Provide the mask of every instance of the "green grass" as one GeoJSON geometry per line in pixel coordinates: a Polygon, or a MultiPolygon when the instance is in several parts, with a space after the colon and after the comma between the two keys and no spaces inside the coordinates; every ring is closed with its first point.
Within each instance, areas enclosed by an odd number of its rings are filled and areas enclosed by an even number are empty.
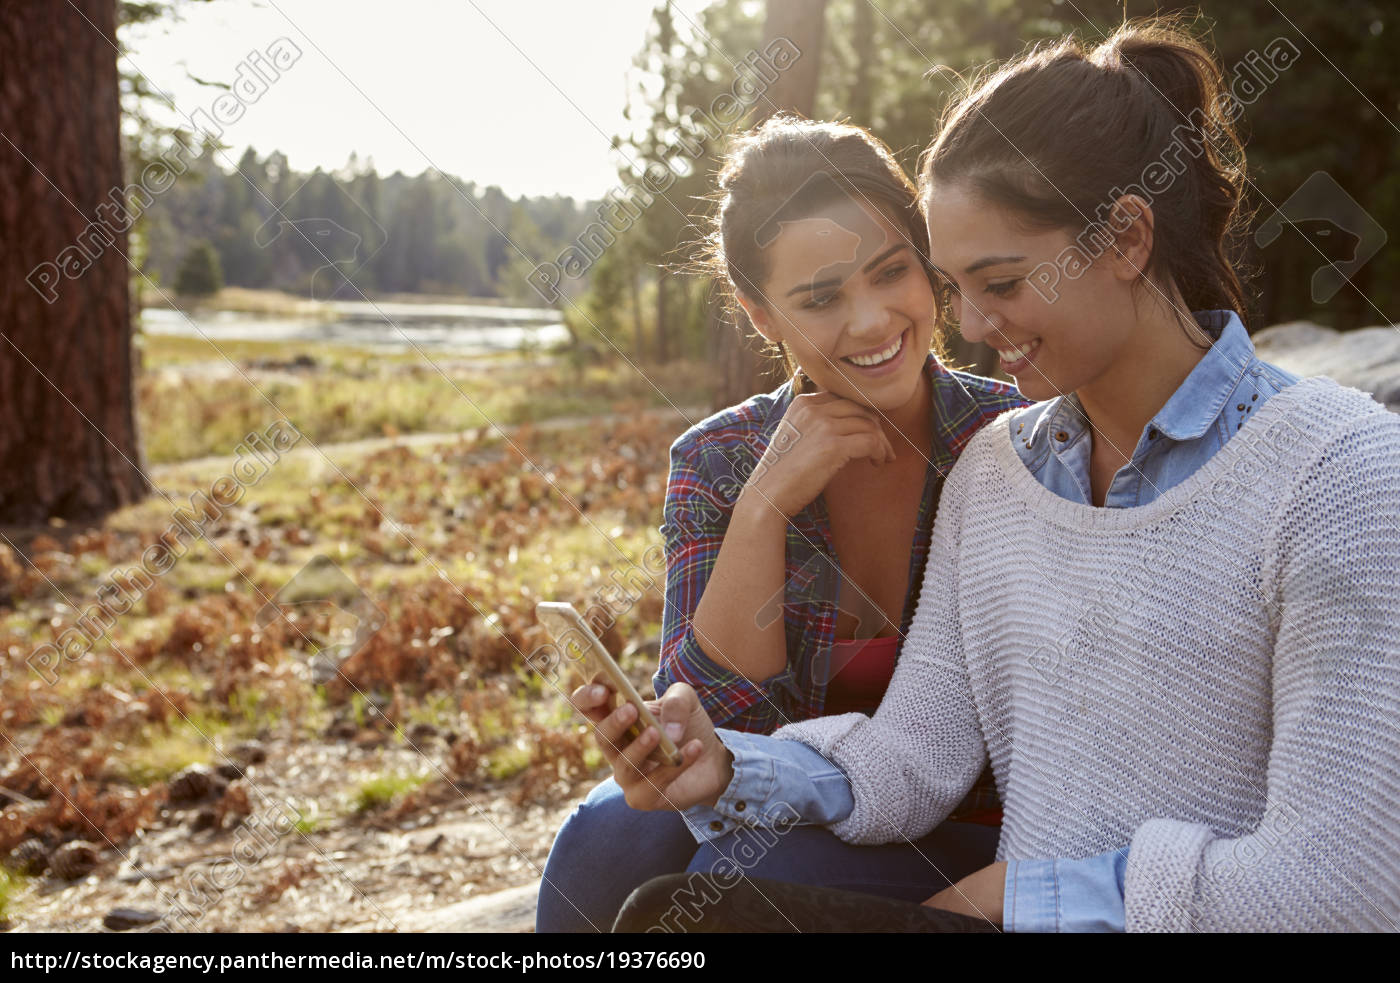
{"type": "Polygon", "coordinates": [[[696,406],[708,402],[710,370],[704,365],[676,364],[639,370],[622,361],[575,367],[562,360],[489,357],[466,359],[457,356],[383,353],[340,346],[245,342],[221,344],[218,350],[202,339],[147,335],[143,340],[145,370],[138,383],[138,414],[147,456],[152,463],[166,463],[206,456],[234,456],[237,445],[251,432],[262,432],[282,413],[310,440],[318,444],[422,432],[457,432],[494,424],[511,425],[562,417],[608,413],[626,407],[696,406]],[[292,359],[301,353],[317,359],[317,368],[291,379],[260,372],[249,363],[258,358],[292,359]],[[193,363],[206,363],[212,374],[191,371],[193,363]]]}
{"type": "Polygon", "coordinates": [[[167,781],[177,773],[190,765],[210,763],[213,753],[210,740],[227,729],[227,725],[215,717],[201,714],[197,717],[191,716],[189,721],[177,717],[171,726],[149,725],[142,729],[135,740],[113,753],[110,760],[112,769],[117,775],[135,786],[143,787],[157,781],[167,781]]]}
{"type": "Polygon", "coordinates": [[[351,797],[351,808],[356,812],[363,812],[389,805],[427,782],[431,776],[424,774],[411,775],[387,773],[366,779],[357,786],[351,797]]]}
{"type": "Polygon", "coordinates": [[[314,802],[309,804],[304,811],[300,810],[298,819],[293,823],[293,827],[296,832],[303,835],[309,835],[323,829],[326,824],[326,819],[314,802]]]}
{"type": "Polygon", "coordinates": [[[522,772],[530,766],[533,756],[529,748],[518,743],[497,749],[487,756],[487,772],[494,780],[506,780],[522,772]]]}
{"type": "Polygon", "coordinates": [[[0,866],[0,925],[4,924],[15,909],[15,898],[27,884],[28,878],[0,866]]]}
{"type": "Polygon", "coordinates": [[[451,726],[456,720],[456,701],[453,695],[448,693],[427,693],[421,702],[414,705],[409,708],[403,721],[399,722],[400,729],[396,734],[396,740],[401,744],[406,743],[405,733],[414,723],[425,723],[436,727],[451,726]]]}

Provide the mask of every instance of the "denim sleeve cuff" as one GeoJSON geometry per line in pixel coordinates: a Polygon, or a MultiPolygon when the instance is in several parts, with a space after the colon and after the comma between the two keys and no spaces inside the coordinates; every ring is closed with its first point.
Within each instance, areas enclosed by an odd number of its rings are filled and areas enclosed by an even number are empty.
{"type": "Polygon", "coordinates": [[[715,733],[733,755],[733,778],[713,807],[702,803],[683,810],[682,815],[698,843],[717,838],[742,825],[751,825],[762,820],[762,806],[768,799],[774,783],[775,768],[773,756],[763,745],[777,743],[768,737],[720,728],[715,733]],[[756,807],[750,812],[750,802],[756,807]]]}
{"type": "Polygon", "coordinates": [[[1005,931],[1016,933],[1055,932],[1059,930],[1058,907],[1058,885],[1054,860],[1012,860],[1007,862],[1003,908],[1003,926],[1005,931]]]}
{"type": "Polygon", "coordinates": [[[1124,883],[1128,850],[1124,847],[1082,860],[1061,859],[1008,861],[1006,873],[1003,920],[1005,930],[1012,932],[1121,932],[1125,930],[1124,883]]]}
{"type": "Polygon", "coordinates": [[[855,805],[848,778],[838,767],[812,748],[800,742],[721,728],[715,732],[733,755],[733,778],[713,807],[698,805],[681,813],[699,843],[722,836],[743,825],[783,830],[802,823],[828,825],[846,818],[855,805]]]}

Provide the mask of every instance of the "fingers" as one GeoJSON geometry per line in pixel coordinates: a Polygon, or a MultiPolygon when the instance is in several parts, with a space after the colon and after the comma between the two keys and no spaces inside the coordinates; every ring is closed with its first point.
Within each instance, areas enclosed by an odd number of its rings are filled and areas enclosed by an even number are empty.
{"type": "Polygon", "coordinates": [[[675,722],[683,724],[687,721],[694,707],[694,691],[687,686],[685,690],[669,689],[659,702],[656,713],[657,719],[663,723],[675,722]]]}
{"type": "Polygon", "coordinates": [[[869,433],[876,436],[880,445],[878,453],[869,455],[859,454],[854,456],[869,456],[875,465],[893,461],[896,457],[894,447],[886,434],[879,413],[871,408],[852,404],[857,408],[855,412],[832,416],[825,422],[834,433],[842,435],[869,433]]]}
{"type": "Polygon", "coordinates": [[[570,696],[570,702],[580,713],[592,723],[596,724],[608,715],[613,698],[613,691],[608,687],[599,683],[589,683],[576,688],[570,696]]]}
{"type": "Polygon", "coordinates": [[[873,415],[875,411],[869,407],[856,401],[827,392],[817,394],[797,396],[796,400],[810,400],[807,406],[813,409],[819,408],[822,415],[830,417],[869,416],[873,415]]]}
{"type": "Polygon", "coordinates": [[[648,727],[640,738],[621,751],[613,763],[614,777],[630,807],[641,810],[664,809],[681,810],[692,804],[693,800],[673,794],[673,785],[680,776],[704,756],[705,744],[699,739],[689,740],[679,746],[680,763],[676,765],[663,764],[650,758],[657,748],[659,741],[655,727],[648,727]]]}
{"type": "Polygon", "coordinates": [[[883,431],[873,432],[866,430],[859,430],[840,437],[838,446],[843,457],[848,461],[864,457],[869,459],[874,466],[880,466],[893,460],[893,450],[883,431]]]}
{"type": "Polygon", "coordinates": [[[623,748],[613,764],[616,780],[625,788],[643,779],[648,769],[648,756],[657,748],[659,741],[659,734],[655,726],[646,726],[638,738],[623,748]]]}
{"type": "Polygon", "coordinates": [[[700,707],[698,695],[692,687],[685,683],[678,682],[672,684],[662,696],[655,713],[657,719],[670,739],[678,744],[683,737],[700,737],[698,733],[686,734],[687,726],[694,719],[700,718],[701,727],[710,720],[706,714],[696,714],[700,707]]]}
{"type": "Polygon", "coordinates": [[[629,703],[624,702],[621,706],[611,712],[595,723],[595,732],[601,750],[606,760],[616,769],[618,757],[623,749],[632,743],[634,738],[628,732],[637,720],[637,710],[629,703]]]}

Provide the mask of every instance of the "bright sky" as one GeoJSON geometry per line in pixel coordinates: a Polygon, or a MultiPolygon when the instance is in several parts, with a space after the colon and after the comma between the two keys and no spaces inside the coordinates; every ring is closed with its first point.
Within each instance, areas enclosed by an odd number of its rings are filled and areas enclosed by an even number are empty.
{"type": "MultiPolygon", "coordinates": [[[[609,149],[609,138],[623,130],[633,56],[642,46],[656,0],[360,0],[217,0],[178,4],[179,17],[126,33],[131,55],[123,67],[143,73],[187,115],[201,109],[210,114],[222,90],[197,84],[185,75],[231,84],[252,76],[250,54],[264,55],[279,38],[289,39],[302,53],[225,131],[222,140],[231,146],[219,163],[229,171],[248,144],[263,155],[275,149],[286,153],[295,171],[341,168],[352,152],[372,157],[378,172],[416,174],[431,166],[483,185],[498,184],[510,195],[559,193],[594,198],[618,184],[616,154],[609,149]]],[[[684,30],[707,0],[679,0],[677,25],[684,30]]]]}

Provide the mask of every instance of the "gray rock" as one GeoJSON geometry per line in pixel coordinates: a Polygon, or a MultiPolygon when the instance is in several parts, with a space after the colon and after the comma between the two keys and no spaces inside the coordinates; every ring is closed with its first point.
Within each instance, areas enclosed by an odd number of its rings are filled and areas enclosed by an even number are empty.
{"type": "Polygon", "coordinates": [[[1322,375],[1368,393],[1392,410],[1400,413],[1400,328],[1388,326],[1369,327],[1341,333],[1309,322],[1291,322],[1264,329],[1252,337],[1260,359],[1303,377],[1322,375]]]}
{"type": "Polygon", "coordinates": [[[115,908],[106,915],[103,920],[103,926],[112,931],[126,931],[151,925],[161,920],[161,914],[151,910],[127,908],[115,908]]]}
{"type": "Polygon", "coordinates": [[[533,933],[539,883],[530,883],[519,887],[474,898],[431,911],[421,911],[394,917],[399,931],[427,933],[533,933]]]}
{"type": "Polygon", "coordinates": [[[138,867],[120,874],[116,879],[119,883],[132,883],[157,882],[171,879],[178,875],[179,868],[169,865],[154,867],[138,867]]]}

